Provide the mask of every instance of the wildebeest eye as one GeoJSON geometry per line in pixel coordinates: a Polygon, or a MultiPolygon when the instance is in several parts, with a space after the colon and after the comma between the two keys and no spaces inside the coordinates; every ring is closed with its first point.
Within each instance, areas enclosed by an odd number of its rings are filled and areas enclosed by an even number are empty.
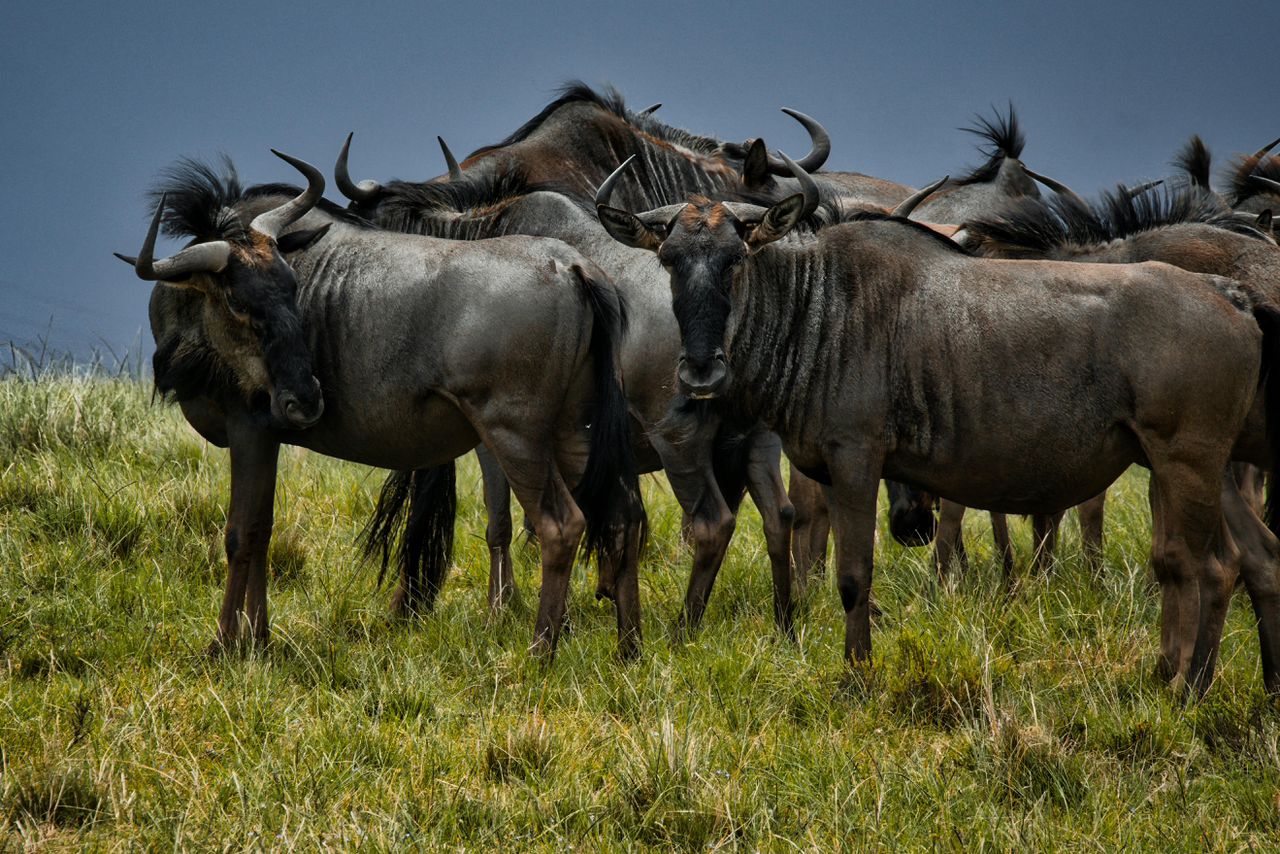
{"type": "Polygon", "coordinates": [[[250,320],[250,313],[248,309],[232,295],[228,293],[225,300],[228,309],[235,319],[242,323],[248,323],[250,320]]]}

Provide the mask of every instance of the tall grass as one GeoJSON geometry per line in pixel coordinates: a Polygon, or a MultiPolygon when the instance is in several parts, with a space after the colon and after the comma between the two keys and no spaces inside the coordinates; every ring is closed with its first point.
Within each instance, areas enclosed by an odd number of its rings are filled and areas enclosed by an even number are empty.
{"type": "MultiPolygon", "coordinates": [[[[536,550],[516,549],[523,603],[494,618],[484,611],[487,563],[476,467],[462,465],[457,564],[434,613],[413,624],[387,617],[387,594],[352,546],[383,473],[292,450],[283,452],[271,565],[272,645],[268,651],[214,660],[204,657],[220,598],[228,469],[225,452],[202,443],[174,409],[152,404],[149,389],[125,378],[8,378],[0,383],[0,837],[15,847],[122,849],[696,849],[1029,848],[1274,850],[1280,842],[1280,716],[1263,698],[1253,618],[1243,600],[1232,605],[1218,683],[1204,703],[1184,707],[1153,677],[1158,613],[1147,564],[1150,537],[1143,474],[1128,475],[1109,504],[1105,571],[1086,571],[1072,526],[1051,575],[1027,577],[1011,600],[1002,591],[982,514],[967,519],[971,572],[945,588],[936,583],[923,551],[904,550],[882,537],[877,553],[875,659],[870,678],[850,680],[840,658],[842,615],[829,581],[813,586],[791,643],[773,631],[765,547],[754,511],[746,509],[700,634],[684,644],[672,639],[690,556],[679,538],[679,510],[658,478],[645,483],[655,533],[641,573],[646,651],[634,665],[616,660],[614,619],[579,569],[570,608],[571,629],[550,669],[527,655],[538,583],[536,550]]],[[[1029,555],[1029,531],[1015,523],[1015,546],[1029,555]]]]}

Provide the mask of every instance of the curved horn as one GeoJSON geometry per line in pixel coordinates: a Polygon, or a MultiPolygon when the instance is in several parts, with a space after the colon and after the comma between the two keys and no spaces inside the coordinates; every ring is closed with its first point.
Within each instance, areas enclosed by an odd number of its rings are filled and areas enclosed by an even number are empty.
{"type": "Polygon", "coordinates": [[[812,215],[817,208],[820,201],[818,187],[811,177],[799,164],[780,152],[780,156],[788,168],[791,174],[799,182],[801,191],[804,197],[804,206],[801,216],[806,218],[812,215]]]}
{"type": "Polygon", "coordinates": [[[1258,190],[1269,195],[1276,195],[1280,196],[1280,182],[1254,174],[1248,176],[1249,181],[1258,190]]]}
{"type": "Polygon", "coordinates": [[[907,218],[921,202],[945,184],[949,179],[949,174],[941,179],[915,192],[891,211],[891,216],[907,218]]]}
{"type": "Polygon", "coordinates": [[[1162,178],[1157,180],[1149,181],[1132,188],[1127,188],[1125,191],[1127,198],[1134,199],[1164,183],[1162,178]]]}
{"type": "Polygon", "coordinates": [[[1076,203],[1087,207],[1085,200],[1068,187],[1053,179],[1035,172],[1023,165],[1023,169],[1026,174],[1046,187],[1052,190],[1057,194],[1066,198],[1076,203]]]}
{"type": "Polygon", "coordinates": [[[616,183],[622,173],[635,158],[635,155],[631,155],[600,184],[595,196],[595,203],[597,206],[609,204],[608,200],[616,183]]]}
{"type": "Polygon", "coordinates": [[[162,195],[138,258],[132,259],[119,253],[114,253],[118,258],[132,264],[138,277],[146,281],[180,280],[198,272],[219,272],[225,268],[230,257],[231,247],[227,241],[214,241],[191,246],[171,257],[157,261],[153,260],[154,248],[167,198],[162,195]]]}
{"type": "Polygon", "coordinates": [[[1251,159],[1259,161],[1278,145],[1280,145],[1280,138],[1278,138],[1267,145],[1261,148],[1253,155],[1251,159]]]}
{"type": "Polygon", "coordinates": [[[382,190],[381,185],[374,181],[366,180],[357,184],[351,180],[348,169],[348,156],[353,133],[349,133],[343,145],[335,167],[335,182],[340,192],[351,201],[361,204],[372,205],[378,200],[382,190]]]}
{"type": "Polygon", "coordinates": [[[456,181],[462,179],[462,171],[458,162],[441,136],[436,136],[446,162],[450,181],[456,181]]]}
{"type": "Polygon", "coordinates": [[[278,207],[258,215],[250,224],[251,229],[274,240],[282,230],[302,217],[318,203],[324,193],[325,181],[321,172],[310,164],[271,148],[271,152],[300,171],[308,179],[308,186],[299,196],[278,207]]]}
{"type": "MultiPolygon", "coordinates": [[[[806,173],[818,170],[828,159],[831,149],[831,142],[829,134],[819,122],[806,114],[787,108],[782,108],[782,112],[792,117],[802,124],[811,137],[812,145],[809,153],[796,162],[806,173]]],[[[785,161],[770,157],[770,170],[773,174],[787,177],[791,175],[785,161]]]]}
{"type": "Polygon", "coordinates": [[[651,105],[640,112],[639,115],[644,116],[650,116],[662,106],[662,102],[658,102],[651,105]]]}

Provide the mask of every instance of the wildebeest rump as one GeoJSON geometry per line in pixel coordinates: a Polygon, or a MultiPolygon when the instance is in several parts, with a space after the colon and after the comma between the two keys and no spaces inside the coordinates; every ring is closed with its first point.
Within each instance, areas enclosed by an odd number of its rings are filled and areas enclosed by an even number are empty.
{"type": "MultiPolygon", "coordinates": [[[[226,538],[229,573],[216,644],[237,638],[242,607],[255,640],[267,639],[266,564],[278,448],[284,442],[373,466],[405,468],[442,466],[482,441],[492,449],[542,539],[544,581],[535,630],[535,649],[553,653],[561,626],[570,571],[584,530],[590,550],[606,552],[619,577],[617,606],[621,649],[632,655],[640,641],[636,554],[641,523],[626,407],[616,369],[623,307],[615,290],[598,268],[566,244],[550,239],[511,237],[475,244],[385,233],[329,205],[314,209],[325,184],[317,169],[293,160],[310,184],[289,209],[279,207],[293,189],[274,186],[242,191],[234,175],[190,164],[168,177],[166,214],[169,230],[197,240],[174,259],[151,263],[159,210],[136,268],[143,277],[160,281],[151,298],[157,386],[177,398],[187,419],[204,437],[232,451],[232,490],[226,538]],[[182,258],[223,246],[229,262],[192,269],[182,258]],[[256,227],[266,211],[291,210],[288,222],[265,235],[256,227]]],[[[448,564],[439,561],[424,578],[401,577],[395,601],[406,610],[428,607],[448,564]]]]}
{"type": "MultiPolygon", "coordinates": [[[[1121,187],[1104,195],[1094,206],[1071,194],[1049,199],[1023,199],[1008,203],[996,212],[966,222],[957,237],[972,249],[989,257],[1108,263],[1160,261],[1197,273],[1208,273],[1232,278],[1276,304],[1280,304],[1280,253],[1267,228],[1260,228],[1225,206],[1217,195],[1197,184],[1135,194],[1121,187]]],[[[951,554],[961,552],[960,525],[964,507],[944,502],[944,518],[937,529],[938,568],[945,569],[951,554]]],[[[1089,560],[1097,562],[1101,551],[1103,495],[1082,506],[1082,540],[1089,560]]],[[[1059,516],[1036,519],[1038,559],[1045,559],[1052,550],[1059,516]]]]}
{"type": "MultiPolygon", "coordinates": [[[[912,483],[977,507],[1020,513],[1054,513],[1094,495],[1134,461],[1152,468],[1153,559],[1163,592],[1161,664],[1169,678],[1204,689],[1212,678],[1225,606],[1221,546],[1230,540],[1222,519],[1223,476],[1256,399],[1263,348],[1252,296],[1231,280],[1194,274],[1164,265],[1091,265],[979,259],[913,222],[873,215],[820,231],[807,243],[777,243],[802,217],[810,202],[793,196],[766,209],[700,200],[637,215],[602,204],[597,213],[615,239],[656,252],[669,271],[686,357],[680,379],[726,407],[745,412],[778,432],[793,464],[828,486],[837,545],[838,587],[846,616],[844,653],[853,661],[866,661],[871,651],[869,611],[878,485],[882,476],[912,483]]],[[[1273,607],[1260,622],[1264,677],[1269,690],[1280,689],[1277,615],[1273,607]]],[[[1271,462],[1270,448],[1249,448],[1257,461],[1271,462]]]]}

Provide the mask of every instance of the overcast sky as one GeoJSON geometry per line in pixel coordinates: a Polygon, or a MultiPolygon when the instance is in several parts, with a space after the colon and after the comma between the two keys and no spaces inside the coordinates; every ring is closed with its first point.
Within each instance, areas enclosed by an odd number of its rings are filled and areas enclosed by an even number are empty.
{"type": "Polygon", "coordinates": [[[459,155],[500,139],[536,113],[568,78],[616,85],[635,109],[661,100],[661,118],[674,125],[736,141],[756,135],[793,154],[806,150],[807,137],[778,107],[792,106],[824,121],[835,142],[828,168],[852,169],[916,185],[978,162],[972,137],[956,128],[1012,99],[1027,131],[1026,163],[1085,192],[1122,180],[1165,175],[1173,152],[1195,131],[1206,137],[1219,165],[1280,135],[1280,99],[1274,84],[1280,9],[1274,3],[1186,2],[969,3],[649,2],[440,3],[270,3],[266,2],[10,4],[0,31],[0,146],[4,178],[0,204],[0,340],[32,340],[50,326],[53,345],[82,352],[102,341],[125,348],[139,332],[150,350],[145,307],[149,290],[110,251],[137,252],[149,217],[142,196],[159,171],[179,156],[228,153],[248,182],[297,179],[295,173],[267,153],[274,146],[318,164],[328,176],[344,134],[357,131],[351,166],[362,177],[424,179],[444,171],[433,137],[442,133],[459,155]]]}

